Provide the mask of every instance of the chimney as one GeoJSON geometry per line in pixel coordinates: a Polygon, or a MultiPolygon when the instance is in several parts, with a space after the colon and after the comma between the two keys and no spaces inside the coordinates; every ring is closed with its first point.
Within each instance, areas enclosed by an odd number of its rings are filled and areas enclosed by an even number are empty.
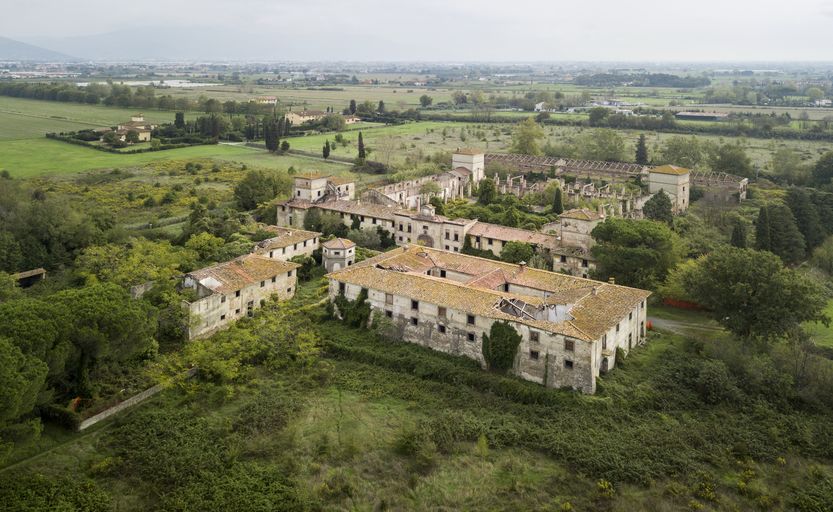
{"type": "Polygon", "coordinates": [[[527,264],[525,261],[520,261],[518,265],[519,265],[519,272],[522,272],[525,268],[527,264]]]}
{"type": "Polygon", "coordinates": [[[592,295],[595,296],[597,295],[598,291],[598,287],[596,286],[595,285],[592,289],[592,295]]]}
{"type": "Polygon", "coordinates": [[[610,275],[608,282],[609,284],[614,285],[615,285],[615,277],[611,276],[610,275]]]}

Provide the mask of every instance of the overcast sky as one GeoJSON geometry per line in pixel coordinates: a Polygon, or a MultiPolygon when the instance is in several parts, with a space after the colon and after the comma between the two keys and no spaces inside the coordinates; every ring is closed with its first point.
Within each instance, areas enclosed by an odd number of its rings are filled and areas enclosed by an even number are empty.
{"type": "MultiPolygon", "coordinates": [[[[0,0],[0,35],[22,40],[91,35],[139,29],[152,33],[160,29],[181,29],[184,37],[192,37],[194,30],[214,31],[217,36],[248,40],[258,47],[268,46],[275,60],[329,60],[532,61],[597,60],[648,61],[833,60],[833,0],[686,0],[569,0],[419,0],[406,2],[397,0],[90,0],[0,0]]],[[[162,44],[178,44],[175,39],[162,44]]]]}

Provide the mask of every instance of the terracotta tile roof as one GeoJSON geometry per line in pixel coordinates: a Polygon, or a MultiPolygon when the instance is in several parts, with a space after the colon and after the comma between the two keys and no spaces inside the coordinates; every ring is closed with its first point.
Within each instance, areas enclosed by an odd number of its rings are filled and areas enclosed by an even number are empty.
{"type": "Polygon", "coordinates": [[[277,236],[263,240],[257,243],[253,252],[261,253],[266,252],[270,250],[282,248],[291,246],[297,243],[301,243],[321,236],[322,234],[317,232],[273,226],[269,226],[265,229],[278,235],[277,236]]]}
{"type": "Polygon", "coordinates": [[[559,243],[558,238],[553,235],[543,233],[538,231],[534,231],[481,222],[477,222],[468,232],[469,235],[483,237],[498,240],[505,242],[514,241],[522,242],[537,245],[548,248],[555,248],[559,243]]]}
{"type": "Polygon", "coordinates": [[[651,294],[647,291],[580,278],[512,264],[416,246],[395,249],[328,275],[331,279],[404,296],[477,315],[527,324],[552,332],[587,341],[596,341],[651,294]],[[531,305],[552,304],[573,305],[569,312],[573,319],[553,322],[511,315],[496,308],[502,299],[515,299],[531,305]],[[466,283],[426,275],[426,270],[435,268],[451,270],[474,276],[466,283]],[[501,280],[537,291],[526,294],[509,293],[493,289],[501,285],[501,280]]]}
{"type": "Polygon", "coordinates": [[[220,293],[224,294],[242,289],[248,286],[300,267],[297,263],[275,260],[256,254],[248,254],[226,262],[192,272],[187,275],[215,293],[220,293]]]}
{"type": "Polygon", "coordinates": [[[322,246],[328,249],[348,249],[356,246],[356,244],[348,239],[340,238],[336,238],[322,243],[322,246]]]}
{"type": "Polygon", "coordinates": [[[388,207],[371,203],[360,203],[355,201],[343,200],[338,200],[334,201],[326,201],[321,203],[317,203],[310,205],[326,210],[351,214],[369,216],[392,221],[395,213],[401,211],[388,207]]]}
{"type": "Polygon", "coordinates": [[[472,148],[459,148],[454,152],[457,154],[473,156],[478,155],[484,154],[484,152],[483,151],[472,148]]]}
{"type": "Polygon", "coordinates": [[[654,173],[673,175],[685,175],[690,173],[689,169],[675,166],[673,165],[662,165],[664,166],[655,167],[649,170],[649,172],[654,173]]]}
{"type": "Polygon", "coordinates": [[[596,220],[600,220],[604,218],[596,211],[585,208],[578,208],[565,211],[558,217],[565,218],[570,218],[580,220],[585,220],[589,221],[596,220]]]}
{"type": "Polygon", "coordinates": [[[335,185],[340,185],[354,183],[356,180],[350,177],[338,176],[330,176],[327,181],[335,185]]]}

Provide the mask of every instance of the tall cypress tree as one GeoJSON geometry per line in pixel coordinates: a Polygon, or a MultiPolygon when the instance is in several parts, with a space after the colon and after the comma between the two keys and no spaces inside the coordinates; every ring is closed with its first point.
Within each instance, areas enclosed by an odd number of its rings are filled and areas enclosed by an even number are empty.
{"type": "Polygon", "coordinates": [[[772,247],[771,232],[769,216],[769,211],[767,206],[762,206],[759,211],[759,214],[756,221],[756,228],[755,232],[756,236],[755,247],[759,250],[765,250],[770,251],[772,247]]]}
{"type": "Polygon", "coordinates": [[[326,159],[329,157],[330,153],[330,144],[328,140],[326,140],[324,145],[322,149],[323,158],[326,159]]]}
{"type": "Polygon", "coordinates": [[[649,163],[648,152],[645,134],[640,134],[636,148],[635,160],[637,164],[642,165],[646,165],[649,163]]]}
{"type": "Polygon", "coordinates": [[[175,120],[174,124],[177,129],[183,129],[185,126],[185,121],[184,112],[176,112],[175,115],[175,120]]]}
{"type": "Polygon", "coordinates": [[[807,252],[809,253],[816,247],[822,243],[825,237],[825,232],[821,224],[818,210],[811,200],[810,195],[803,189],[795,187],[789,189],[785,201],[794,216],[797,225],[805,240],[807,252]]]}
{"type": "Polygon", "coordinates": [[[356,101],[353,99],[351,99],[349,105],[349,111],[351,115],[354,115],[356,112],[357,108],[356,101]]]}
{"type": "Polygon", "coordinates": [[[732,231],[731,236],[730,244],[735,247],[740,248],[747,248],[747,231],[746,224],[742,221],[738,220],[735,224],[732,231]]]}
{"type": "Polygon", "coordinates": [[[364,144],[362,133],[361,130],[358,135],[358,158],[363,161],[366,159],[366,150],[364,144]]]}
{"type": "Polygon", "coordinates": [[[553,213],[560,215],[564,212],[563,203],[562,192],[560,187],[558,187],[555,192],[553,204],[553,213]]]}

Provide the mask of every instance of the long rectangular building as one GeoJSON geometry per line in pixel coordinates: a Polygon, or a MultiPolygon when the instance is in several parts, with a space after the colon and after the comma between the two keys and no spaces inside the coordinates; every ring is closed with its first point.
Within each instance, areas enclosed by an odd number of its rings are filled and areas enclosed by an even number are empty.
{"type": "Polygon", "coordinates": [[[564,387],[594,394],[598,375],[614,368],[617,347],[625,352],[645,341],[646,301],[651,292],[467,255],[414,245],[395,249],[328,275],[330,299],[342,294],[353,301],[366,289],[370,307],[393,321],[402,339],[448,353],[470,357],[485,365],[482,349],[483,334],[488,334],[494,322],[503,321],[512,326],[522,337],[512,372],[524,379],[540,383],[548,387],[564,387]]]}

